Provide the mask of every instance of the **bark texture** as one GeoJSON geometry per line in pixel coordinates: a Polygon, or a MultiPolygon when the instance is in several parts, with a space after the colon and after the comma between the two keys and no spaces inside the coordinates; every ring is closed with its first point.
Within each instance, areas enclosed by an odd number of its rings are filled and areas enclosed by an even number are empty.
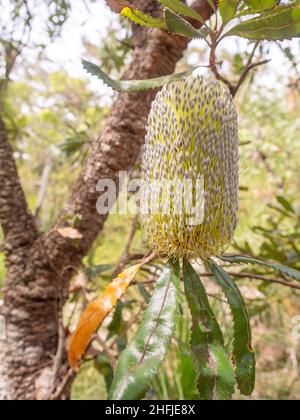
{"type": "MultiPolygon", "coordinates": [[[[155,95],[155,90],[146,93],[132,94],[121,93],[117,96],[103,130],[93,147],[82,171],[59,218],[50,231],[45,234],[39,234],[35,226],[34,219],[29,213],[17,173],[12,151],[9,145],[3,121],[0,118],[0,220],[5,238],[4,245],[7,271],[4,294],[4,303],[0,310],[6,320],[6,340],[0,343],[0,399],[48,399],[59,385],[67,371],[64,341],[64,333],[61,326],[61,311],[64,303],[68,296],[69,282],[75,270],[80,266],[82,258],[87,254],[105,222],[107,216],[100,216],[96,211],[96,204],[99,194],[96,190],[98,180],[108,178],[117,181],[119,171],[129,170],[138,158],[144,139],[146,122],[151,103],[155,95]],[[76,229],[81,235],[75,246],[73,240],[60,233],[60,229],[67,227],[76,229]]],[[[135,28],[133,58],[124,77],[128,79],[146,79],[172,73],[187,44],[185,39],[171,36],[164,31],[135,28]]],[[[206,20],[213,12],[205,0],[200,0],[195,3],[196,8],[206,20]]],[[[150,0],[138,1],[147,12],[155,14],[158,10],[157,2],[150,0]]],[[[61,399],[67,395],[62,393],[61,399]]]]}

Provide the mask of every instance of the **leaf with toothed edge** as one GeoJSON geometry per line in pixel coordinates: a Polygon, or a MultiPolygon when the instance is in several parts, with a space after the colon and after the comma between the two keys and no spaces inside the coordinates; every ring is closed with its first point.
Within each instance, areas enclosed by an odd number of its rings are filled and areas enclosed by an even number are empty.
{"type": "Polygon", "coordinates": [[[252,13],[259,13],[259,12],[268,10],[274,8],[277,4],[278,1],[276,0],[246,0],[247,5],[249,9],[252,13]]]}
{"type": "Polygon", "coordinates": [[[203,39],[207,38],[208,34],[208,30],[205,28],[198,30],[195,28],[186,20],[181,16],[175,13],[168,9],[165,9],[165,21],[168,32],[189,38],[196,39],[203,39]]]}
{"type": "Polygon", "coordinates": [[[290,268],[282,264],[275,262],[261,260],[257,258],[245,255],[225,255],[220,258],[225,262],[241,264],[249,264],[256,265],[276,271],[288,277],[297,281],[300,281],[300,271],[290,268]]]}
{"type": "Polygon", "coordinates": [[[255,15],[267,16],[267,12],[272,12],[278,7],[278,0],[247,0],[247,5],[248,7],[239,12],[237,16],[238,18],[245,17],[252,17],[255,15]]]}
{"type": "Polygon", "coordinates": [[[111,9],[113,11],[129,19],[133,22],[139,25],[151,28],[156,28],[165,29],[165,24],[163,20],[148,15],[144,13],[131,3],[125,0],[105,0],[108,5],[111,9]]]}
{"type": "Polygon", "coordinates": [[[157,283],[152,297],[139,326],[137,332],[128,346],[123,352],[119,359],[113,383],[109,395],[109,400],[133,400],[143,398],[156,375],[164,359],[169,344],[175,329],[179,295],[179,263],[177,262],[166,267],[157,283]]]}
{"type": "Polygon", "coordinates": [[[185,291],[192,317],[192,324],[191,347],[193,358],[198,374],[198,391],[202,400],[210,400],[215,397],[220,400],[230,400],[234,392],[235,380],[234,372],[224,346],[224,340],[223,335],[215,316],[210,306],[206,292],[201,280],[188,260],[184,260],[183,264],[183,268],[185,291]]]}
{"type": "Polygon", "coordinates": [[[275,41],[296,38],[300,37],[300,3],[298,2],[294,4],[278,6],[271,10],[263,13],[259,16],[249,20],[247,20],[237,25],[227,32],[224,36],[239,36],[250,39],[259,40],[273,40],[275,41]]]}
{"type": "Polygon", "coordinates": [[[150,28],[154,28],[165,29],[165,23],[163,20],[156,18],[150,16],[145,14],[139,10],[128,7],[125,7],[121,12],[120,14],[125,17],[126,17],[135,23],[139,25],[144,26],[150,28]]]}
{"type": "Polygon", "coordinates": [[[227,299],[232,312],[234,324],[234,333],[233,354],[236,366],[236,376],[239,388],[242,394],[249,396],[253,392],[255,384],[255,368],[256,364],[255,357],[252,347],[252,336],[249,318],[242,295],[232,278],[218,264],[210,259],[208,263],[216,281],[220,286],[227,299]]]}
{"type": "Polygon", "coordinates": [[[219,8],[223,23],[224,24],[228,23],[231,20],[235,17],[238,8],[241,2],[241,0],[219,0],[219,8]]]}
{"type": "Polygon", "coordinates": [[[157,0],[162,4],[168,9],[183,16],[191,18],[199,21],[203,23],[204,23],[205,19],[198,13],[194,10],[189,7],[180,0],[157,0]]]}
{"type": "Polygon", "coordinates": [[[145,91],[151,89],[156,89],[180,79],[189,75],[196,69],[194,68],[191,70],[184,72],[179,73],[146,80],[139,80],[117,81],[108,76],[105,72],[102,71],[100,67],[95,64],[85,60],[82,60],[83,67],[87,72],[93,76],[95,76],[108,86],[115,90],[119,92],[125,92],[132,93],[145,91]]]}

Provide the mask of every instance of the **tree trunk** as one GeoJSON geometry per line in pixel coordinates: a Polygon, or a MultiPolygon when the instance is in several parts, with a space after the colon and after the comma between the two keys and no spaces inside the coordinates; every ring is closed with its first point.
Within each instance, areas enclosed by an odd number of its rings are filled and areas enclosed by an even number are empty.
{"type": "MultiPolygon", "coordinates": [[[[4,235],[4,248],[7,272],[4,291],[4,303],[0,310],[6,321],[6,339],[0,342],[0,399],[26,400],[31,399],[49,399],[59,387],[68,373],[66,361],[65,336],[61,322],[61,312],[68,295],[69,281],[103,227],[106,217],[98,215],[96,211],[97,192],[96,185],[99,180],[106,178],[117,180],[119,171],[125,171],[130,169],[139,155],[144,140],[146,120],[155,91],[138,94],[119,94],[113,106],[102,133],[93,147],[82,172],[58,220],[47,234],[39,235],[35,226],[33,217],[29,214],[14,162],[12,150],[9,145],[3,122],[0,118],[0,220],[4,235]],[[59,230],[64,227],[76,228],[82,236],[75,248],[73,241],[61,235],[59,230]],[[81,221],[73,226],[70,220],[81,221]]],[[[187,44],[186,40],[179,37],[173,37],[160,30],[146,30],[142,28],[136,28],[134,37],[135,47],[131,64],[126,73],[125,78],[145,79],[172,73],[187,44]]],[[[196,1],[197,10],[206,18],[213,13],[206,1],[196,1]]],[[[157,3],[150,0],[143,0],[143,7],[149,12],[157,11],[157,3]]],[[[68,390],[59,394],[56,398],[68,398],[68,390]]]]}

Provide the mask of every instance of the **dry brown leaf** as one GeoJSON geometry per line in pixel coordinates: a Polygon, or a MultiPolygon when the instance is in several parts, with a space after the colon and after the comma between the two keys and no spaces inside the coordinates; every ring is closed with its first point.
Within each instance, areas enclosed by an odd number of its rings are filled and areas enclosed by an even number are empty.
{"type": "Polygon", "coordinates": [[[82,235],[79,231],[75,229],[70,227],[65,227],[67,228],[63,228],[57,229],[57,231],[61,236],[65,238],[74,240],[78,239],[82,239],[83,236],[82,235]]]}
{"type": "Polygon", "coordinates": [[[127,269],[111,282],[99,297],[88,305],[86,309],[82,315],[75,332],[70,341],[70,345],[68,353],[69,362],[74,371],[79,372],[79,364],[82,359],[91,340],[93,335],[98,329],[106,317],[113,309],[118,301],[125,292],[132,281],[133,281],[141,267],[155,257],[153,254],[149,257],[145,258],[142,262],[127,269]]]}

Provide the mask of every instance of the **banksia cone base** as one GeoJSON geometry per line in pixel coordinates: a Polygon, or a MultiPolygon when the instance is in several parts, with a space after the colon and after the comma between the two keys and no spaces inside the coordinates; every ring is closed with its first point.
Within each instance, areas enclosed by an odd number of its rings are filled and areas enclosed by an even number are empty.
{"type": "Polygon", "coordinates": [[[238,162],[238,126],[236,110],[229,92],[224,85],[216,81],[208,81],[201,77],[190,77],[165,86],[153,102],[149,118],[143,162],[143,178],[144,182],[141,198],[142,208],[141,208],[143,228],[152,249],[159,254],[171,257],[184,257],[192,259],[221,255],[231,240],[237,224],[239,171],[238,162]],[[199,209],[202,214],[199,220],[199,209]],[[198,216],[194,217],[195,211],[198,216]]]}

